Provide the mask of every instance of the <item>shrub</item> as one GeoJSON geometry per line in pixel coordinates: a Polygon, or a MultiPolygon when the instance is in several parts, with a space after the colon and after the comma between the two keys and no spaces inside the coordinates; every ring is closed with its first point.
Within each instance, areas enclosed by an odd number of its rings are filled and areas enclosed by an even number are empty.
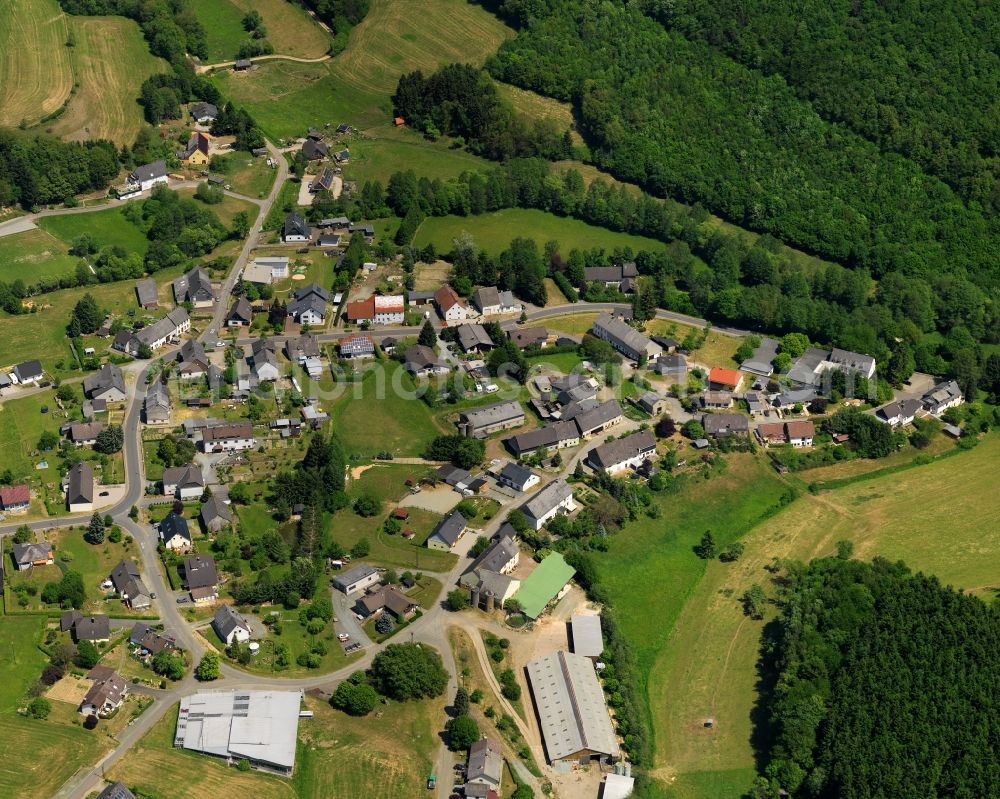
{"type": "Polygon", "coordinates": [[[37,697],[28,702],[27,711],[29,716],[36,719],[43,719],[47,718],[51,711],[51,705],[49,701],[42,697],[37,697]]]}
{"type": "Polygon", "coordinates": [[[475,721],[469,715],[459,715],[448,722],[446,726],[449,733],[449,747],[454,751],[466,750],[480,738],[480,730],[475,721]]]}

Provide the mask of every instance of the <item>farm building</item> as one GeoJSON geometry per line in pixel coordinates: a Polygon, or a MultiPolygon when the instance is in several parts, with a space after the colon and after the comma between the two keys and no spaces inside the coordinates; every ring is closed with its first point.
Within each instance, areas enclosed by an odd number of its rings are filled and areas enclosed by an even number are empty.
{"type": "Polygon", "coordinates": [[[601,620],[600,615],[588,615],[574,614],[571,620],[572,649],[574,654],[584,656],[596,661],[602,654],[604,647],[602,635],[601,620]]]}
{"type": "Polygon", "coordinates": [[[515,597],[521,604],[525,615],[532,619],[537,619],[553,599],[561,598],[576,571],[568,564],[560,553],[551,552],[522,583],[515,597]]]}
{"type": "Polygon", "coordinates": [[[346,594],[350,594],[356,591],[365,589],[379,581],[380,572],[376,567],[365,564],[359,564],[335,576],[332,581],[335,588],[346,594]]]}
{"type": "Polygon", "coordinates": [[[459,427],[469,437],[484,438],[496,432],[520,426],[525,423],[525,415],[522,406],[517,401],[507,401],[463,412],[460,416],[459,427]]]}

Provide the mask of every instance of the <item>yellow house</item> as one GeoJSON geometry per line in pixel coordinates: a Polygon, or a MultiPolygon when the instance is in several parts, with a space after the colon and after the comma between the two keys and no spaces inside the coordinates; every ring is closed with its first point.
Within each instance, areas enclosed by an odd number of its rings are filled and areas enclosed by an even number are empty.
{"type": "Polygon", "coordinates": [[[209,162],[209,145],[210,141],[209,137],[200,132],[194,132],[191,136],[185,149],[178,153],[178,157],[182,164],[190,166],[207,166],[209,162]]]}

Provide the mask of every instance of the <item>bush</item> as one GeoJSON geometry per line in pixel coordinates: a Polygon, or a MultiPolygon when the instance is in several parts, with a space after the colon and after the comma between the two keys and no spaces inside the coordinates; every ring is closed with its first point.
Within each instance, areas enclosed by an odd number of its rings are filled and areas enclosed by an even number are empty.
{"type": "Polygon", "coordinates": [[[204,655],[195,671],[195,677],[200,681],[213,681],[221,678],[221,662],[219,656],[213,652],[209,652],[204,655]]]}
{"type": "Polygon", "coordinates": [[[352,716],[364,716],[370,713],[378,703],[378,696],[374,688],[366,682],[354,682],[350,680],[344,680],[337,688],[330,700],[332,706],[352,716]]]}
{"type": "Polygon", "coordinates": [[[375,624],[375,628],[378,633],[382,635],[386,635],[392,632],[395,628],[395,623],[390,614],[384,612],[377,620],[375,624]]]}
{"type": "Polygon", "coordinates": [[[95,644],[87,640],[83,640],[78,643],[75,661],[78,666],[84,669],[90,669],[97,665],[100,659],[100,653],[95,644]]]}
{"type": "Polygon", "coordinates": [[[469,715],[459,715],[448,722],[446,726],[449,733],[449,748],[455,751],[466,750],[480,738],[480,731],[476,722],[469,715]]]}
{"type": "Polygon", "coordinates": [[[470,597],[468,591],[461,589],[454,589],[448,593],[445,604],[448,609],[456,612],[464,609],[470,607],[470,597]]]}
{"type": "Polygon", "coordinates": [[[374,687],[385,696],[402,701],[406,700],[440,696],[444,691],[448,682],[448,675],[443,666],[440,656],[432,649],[412,643],[391,644],[375,656],[371,668],[371,676],[374,687]]]}
{"type": "Polygon", "coordinates": [[[95,714],[91,714],[85,717],[83,724],[84,728],[88,730],[94,730],[98,725],[98,718],[95,714]]]}
{"type": "Polygon", "coordinates": [[[363,494],[355,500],[354,507],[355,512],[359,515],[366,518],[375,516],[381,511],[381,503],[379,499],[371,494],[363,494]]]}
{"type": "Polygon", "coordinates": [[[27,711],[29,716],[36,719],[43,719],[47,718],[51,711],[51,705],[49,701],[42,697],[37,697],[28,702],[27,711]]]}

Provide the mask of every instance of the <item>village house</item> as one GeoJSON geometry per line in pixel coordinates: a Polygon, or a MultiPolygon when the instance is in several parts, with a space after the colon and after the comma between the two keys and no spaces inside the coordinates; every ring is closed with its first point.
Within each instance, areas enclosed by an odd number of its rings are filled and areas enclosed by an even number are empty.
{"type": "Polygon", "coordinates": [[[90,422],[86,423],[77,423],[70,425],[69,432],[69,437],[76,447],[93,446],[96,442],[98,436],[107,426],[102,422],[90,422]]]}
{"type": "Polygon", "coordinates": [[[892,402],[882,406],[875,411],[875,416],[878,420],[888,424],[894,428],[901,427],[912,424],[918,412],[923,409],[922,401],[910,398],[892,402]]]}
{"type": "Polygon", "coordinates": [[[283,225],[282,234],[283,241],[287,243],[304,242],[308,242],[313,232],[303,217],[296,213],[292,212],[287,215],[283,225]]]}
{"type": "Polygon", "coordinates": [[[956,407],[964,402],[964,396],[957,382],[953,380],[938,384],[924,395],[922,399],[923,409],[934,416],[939,416],[950,408],[956,407]]]}
{"type": "Polygon", "coordinates": [[[557,479],[547,485],[524,503],[519,508],[524,515],[529,525],[537,531],[557,515],[570,513],[576,509],[571,487],[562,479],[557,479]]]}
{"type": "Polygon", "coordinates": [[[521,310],[521,306],[515,299],[511,291],[507,290],[499,291],[495,286],[478,288],[472,296],[472,303],[482,316],[488,316],[507,315],[517,313],[521,310]]]}
{"type": "Polygon", "coordinates": [[[156,282],[153,278],[147,278],[137,282],[135,290],[138,304],[145,310],[155,310],[158,306],[158,288],[156,282]]]}
{"type": "Polygon", "coordinates": [[[366,322],[371,325],[386,325],[403,324],[405,317],[405,301],[403,295],[372,295],[365,299],[346,303],[345,316],[348,322],[356,324],[361,324],[366,322]]]}
{"type": "Polygon", "coordinates": [[[132,187],[136,187],[140,191],[146,191],[159,184],[168,184],[168,174],[165,160],[159,160],[149,164],[138,166],[128,177],[128,182],[132,187]]]}
{"type": "Polygon", "coordinates": [[[481,439],[497,432],[521,426],[525,423],[525,416],[523,408],[518,402],[511,400],[461,412],[459,416],[458,428],[467,436],[481,439]]]}
{"type": "Polygon", "coordinates": [[[125,383],[123,373],[117,365],[107,362],[98,373],[86,376],[83,382],[84,394],[89,400],[102,399],[108,402],[120,402],[125,400],[125,383]]]}
{"type": "Polygon", "coordinates": [[[309,138],[303,144],[301,151],[309,161],[320,161],[326,158],[329,153],[329,147],[324,142],[309,138]]]}
{"type": "Polygon", "coordinates": [[[794,420],[786,422],[764,423],[759,425],[756,430],[756,436],[765,447],[774,444],[790,444],[795,448],[811,447],[815,433],[815,426],[812,421],[794,420]]]}
{"type": "Polygon", "coordinates": [[[643,430],[601,445],[592,449],[588,455],[588,464],[597,471],[603,470],[613,475],[630,469],[636,469],[648,459],[654,457],[656,453],[656,442],[651,432],[647,430],[643,430]]]}
{"type": "Polygon", "coordinates": [[[452,512],[442,519],[427,538],[426,544],[427,548],[448,551],[453,548],[467,528],[467,521],[459,512],[452,512]]]}
{"type": "Polygon", "coordinates": [[[420,344],[408,348],[404,357],[404,365],[407,370],[416,377],[426,377],[448,371],[448,367],[440,362],[434,349],[420,344]]]}
{"type": "Polygon", "coordinates": [[[14,543],[12,549],[12,557],[17,571],[25,571],[35,567],[54,565],[54,554],[51,544],[43,541],[36,543],[14,543]]]}
{"type": "Polygon", "coordinates": [[[215,298],[210,277],[204,268],[197,266],[173,282],[173,289],[175,300],[179,305],[189,301],[194,308],[208,308],[214,304],[215,298]]]}
{"type": "Polygon", "coordinates": [[[245,296],[240,295],[233,303],[227,315],[225,323],[227,327],[231,328],[251,325],[253,318],[253,313],[252,306],[245,296]]]}
{"type": "Polygon", "coordinates": [[[121,707],[128,694],[128,685],[124,678],[115,671],[107,667],[96,667],[89,673],[95,681],[84,697],[79,708],[80,713],[85,716],[92,715],[103,717],[108,716],[121,707]]]}
{"type": "Polygon", "coordinates": [[[447,322],[457,322],[464,321],[469,317],[471,312],[469,308],[451,286],[446,284],[436,291],[434,297],[435,304],[442,319],[447,322]]]}
{"type": "Polygon", "coordinates": [[[867,379],[871,379],[875,375],[876,365],[875,360],[870,356],[835,348],[828,350],[809,347],[792,364],[786,376],[793,382],[803,386],[819,386],[823,373],[830,370],[836,370],[858,374],[867,379]]]}
{"type": "Polygon", "coordinates": [[[123,560],[110,572],[110,578],[115,591],[127,606],[134,610],[148,608],[152,603],[151,593],[142,580],[138,566],[133,560],[123,560]]]}
{"type": "Polygon", "coordinates": [[[524,492],[540,483],[541,478],[529,469],[513,462],[507,462],[499,471],[496,476],[497,482],[514,490],[520,492],[524,492]]]}
{"type": "Polygon", "coordinates": [[[381,571],[377,568],[367,564],[356,564],[347,570],[336,574],[332,580],[333,586],[346,595],[365,589],[379,581],[381,571]]]}
{"type": "Polygon", "coordinates": [[[177,648],[177,643],[174,637],[162,631],[154,629],[150,624],[143,622],[136,622],[129,636],[129,643],[134,649],[136,654],[145,659],[155,655],[162,651],[177,648]]]}
{"type": "Polygon", "coordinates": [[[193,548],[193,541],[187,521],[182,515],[170,511],[159,524],[158,534],[166,549],[176,552],[190,552],[193,548]]]}
{"type": "Polygon", "coordinates": [[[458,342],[464,352],[468,353],[472,352],[481,353],[487,352],[493,349],[495,345],[484,327],[479,324],[467,324],[457,327],[457,336],[458,342]]]}
{"type": "Polygon", "coordinates": [[[156,380],[149,388],[143,402],[143,410],[145,418],[147,424],[166,424],[170,422],[171,406],[168,390],[162,382],[156,380]]]}
{"type": "Polygon", "coordinates": [[[370,336],[362,334],[354,334],[341,338],[338,343],[340,356],[347,359],[366,358],[374,357],[375,353],[375,344],[374,339],[370,336]]]}
{"type": "Polygon", "coordinates": [[[200,511],[201,522],[207,532],[216,533],[231,525],[233,517],[228,504],[218,494],[214,494],[202,504],[200,511]]]}
{"type": "Polygon", "coordinates": [[[20,363],[16,365],[10,375],[11,382],[16,385],[24,385],[35,384],[39,382],[43,379],[44,374],[42,366],[39,360],[35,359],[20,363]]]}
{"type": "Polygon", "coordinates": [[[61,630],[70,632],[74,641],[78,643],[85,640],[95,643],[104,643],[110,641],[110,619],[107,615],[86,616],[77,610],[71,610],[63,613],[60,619],[61,630]]]}
{"type": "Polygon", "coordinates": [[[69,513],[93,511],[94,506],[94,475],[92,466],[85,462],[80,462],[71,468],[67,477],[66,501],[69,513]]]}
{"type": "Polygon", "coordinates": [[[665,413],[669,410],[669,404],[667,398],[655,392],[652,391],[643,393],[636,401],[636,405],[650,416],[657,417],[665,413]]]}
{"type": "Polygon", "coordinates": [[[325,168],[309,183],[309,189],[310,193],[317,193],[323,191],[329,191],[333,185],[334,177],[334,172],[332,168],[325,168]]]}
{"type": "Polygon", "coordinates": [[[205,484],[201,468],[193,463],[178,467],[171,467],[163,470],[162,478],[163,492],[165,496],[173,496],[181,500],[187,500],[199,497],[204,492],[205,484]]]}
{"type": "Polygon", "coordinates": [[[574,416],[573,420],[577,426],[581,437],[594,435],[605,432],[612,427],[620,423],[624,418],[623,410],[617,400],[613,399],[600,404],[596,407],[574,416]]]}
{"type": "Polygon", "coordinates": [[[199,131],[195,131],[191,135],[184,149],[176,153],[177,159],[183,164],[187,166],[197,166],[202,167],[208,165],[210,158],[209,154],[210,144],[210,140],[207,135],[199,131]]]}
{"type": "Polygon", "coordinates": [[[643,334],[633,328],[617,317],[610,314],[602,314],[594,323],[592,329],[593,335],[608,342],[618,351],[632,360],[638,361],[644,356],[650,359],[658,357],[662,352],[662,348],[643,334]]]}
{"type": "Polygon", "coordinates": [[[205,555],[194,555],[185,559],[183,568],[184,572],[184,586],[189,592],[193,601],[198,603],[215,601],[218,597],[218,575],[215,561],[213,557],[205,555]]]}
{"type": "Polygon", "coordinates": [[[740,364],[741,371],[762,377],[769,377],[773,372],[772,362],[778,354],[780,343],[773,338],[763,337],[761,342],[754,350],[751,356],[740,364]]]}
{"type": "Polygon", "coordinates": [[[707,436],[713,438],[722,438],[731,435],[745,437],[749,435],[749,417],[736,413],[719,413],[717,414],[706,414],[702,416],[702,425],[707,436]]]}
{"type": "Polygon", "coordinates": [[[580,434],[579,429],[573,421],[558,421],[508,438],[503,442],[519,460],[540,450],[561,449],[578,445],[580,441],[580,434]]]}
{"type": "Polygon", "coordinates": [[[190,330],[191,320],[185,309],[179,307],[170,311],[165,317],[125,338],[123,346],[119,346],[119,340],[116,336],[113,348],[120,349],[130,355],[137,356],[144,344],[153,352],[169,343],[176,343],[182,334],[190,330]]]}
{"type": "Polygon", "coordinates": [[[708,377],[709,388],[716,390],[733,392],[737,391],[742,381],[742,374],[737,370],[729,369],[718,367],[713,367],[710,371],[708,377]]]}
{"type": "Polygon", "coordinates": [[[717,390],[708,390],[702,396],[701,401],[702,407],[713,410],[728,409],[732,407],[734,402],[733,394],[729,391],[717,390]]]}
{"type": "Polygon", "coordinates": [[[178,377],[185,380],[200,378],[206,374],[209,367],[210,361],[201,342],[195,338],[185,342],[178,353],[179,365],[177,371],[178,377]]]}
{"type": "Polygon", "coordinates": [[[8,486],[0,486],[0,509],[6,513],[22,513],[28,511],[30,504],[30,490],[28,485],[24,483],[21,483],[8,486]]]}
{"type": "Polygon", "coordinates": [[[404,621],[413,615],[419,605],[394,586],[387,586],[360,596],[355,604],[356,611],[366,619],[381,616],[383,612],[388,611],[399,621],[404,621]]]}
{"type": "Polygon", "coordinates": [[[327,305],[330,299],[330,293],[314,282],[293,292],[293,299],[287,303],[287,313],[301,325],[322,326],[325,322],[327,311],[327,305]]]}
{"type": "Polygon", "coordinates": [[[261,348],[253,352],[253,375],[256,379],[257,383],[270,382],[274,382],[280,379],[281,373],[276,354],[273,348],[261,348]]]}
{"type": "Polygon", "coordinates": [[[594,282],[602,284],[607,288],[614,288],[626,293],[634,292],[638,274],[636,265],[633,261],[617,265],[600,267],[586,267],[584,271],[585,280],[589,283],[594,282]]]}
{"type": "Polygon", "coordinates": [[[296,338],[290,338],[286,340],[286,354],[289,360],[293,362],[301,365],[310,359],[319,359],[322,354],[320,347],[319,340],[315,334],[309,333],[305,333],[296,338]]]}
{"type": "Polygon", "coordinates": [[[233,424],[224,424],[204,429],[202,433],[202,447],[204,452],[221,452],[238,451],[255,448],[256,444],[254,437],[252,423],[235,423],[233,424]]]}
{"type": "Polygon", "coordinates": [[[493,796],[499,797],[503,773],[504,764],[501,746],[498,742],[487,737],[483,737],[470,746],[466,770],[466,780],[463,793],[467,799],[487,799],[492,791],[493,796]]]}
{"type": "Polygon", "coordinates": [[[542,327],[532,327],[528,328],[520,328],[509,332],[508,337],[514,344],[522,349],[532,347],[545,348],[549,342],[550,334],[546,328],[542,327]]]}
{"type": "Polygon", "coordinates": [[[212,627],[220,639],[228,646],[235,642],[244,643],[250,640],[252,632],[249,622],[230,605],[226,604],[219,607],[212,618],[212,627]]]}
{"type": "Polygon", "coordinates": [[[208,125],[215,121],[218,115],[218,108],[213,104],[206,102],[199,102],[192,105],[189,112],[194,121],[202,125],[208,125]]]}

